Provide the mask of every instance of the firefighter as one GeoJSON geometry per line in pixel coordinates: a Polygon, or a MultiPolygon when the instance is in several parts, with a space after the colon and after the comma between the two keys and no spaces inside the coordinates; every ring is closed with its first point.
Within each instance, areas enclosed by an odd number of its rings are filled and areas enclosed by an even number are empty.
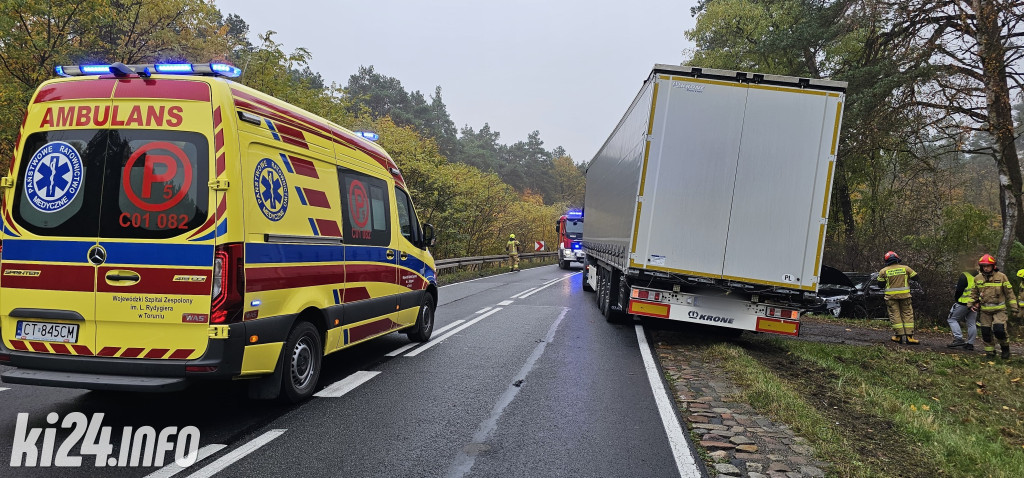
{"type": "Polygon", "coordinates": [[[918,340],[914,339],[914,321],[910,290],[910,279],[917,275],[910,267],[898,264],[902,261],[894,251],[888,251],[884,256],[885,267],[879,271],[877,280],[885,284],[884,296],[893,331],[892,341],[907,344],[919,344],[918,340]]]}
{"type": "Polygon", "coordinates": [[[1012,285],[1006,275],[997,269],[995,257],[986,254],[979,259],[980,273],[975,276],[975,288],[972,292],[971,306],[973,310],[980,310],[981,335],[985,346],[986,356],[995,358],[995,349],[993,341],[993,335],[1000,345],[1003,359],[1011,358],[1006,326],[1008,318],[1007,313],[1007,307],[1014,315],[1018,315],[1019,307],[1012,285]]]}
{"type": "MultiPolygon", "coordinates": [[[[972,292],[975,288],[974,275],[969,272],[964,272],[960,275],[955,292],[956,301],[951,308],[947,321],[950,327],[954,339],[947,347],[952,348],[963,347],[967,350],[974,350],[974,342],[977,336],[977,312],[970,307],[972,292]],[[965,341],[959,324],[961,320],[965,321],[967,332],[967,340],[965,341]]],[[[1024,269],[1017,274],[1024,276],[1024,269]]]]}
{"type": "Polygon", "coordinates": [[[519,259],[520,243],[516,239],[514,234],[510,234],[506,247],[506,251],[509,255],[510,267],[510,271],[519,271],[519,259]]]}

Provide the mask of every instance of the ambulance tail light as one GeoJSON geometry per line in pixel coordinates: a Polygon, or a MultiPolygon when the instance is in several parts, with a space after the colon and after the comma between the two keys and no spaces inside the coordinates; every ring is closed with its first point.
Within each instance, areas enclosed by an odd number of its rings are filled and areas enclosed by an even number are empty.
{"type": "Polygon", "coordinates": [[[244,270],[243,243],[217,245],[214,260],[211,321],[212,324],[222,324],[242,321],[242,315],[244,291],[244,270]]]}

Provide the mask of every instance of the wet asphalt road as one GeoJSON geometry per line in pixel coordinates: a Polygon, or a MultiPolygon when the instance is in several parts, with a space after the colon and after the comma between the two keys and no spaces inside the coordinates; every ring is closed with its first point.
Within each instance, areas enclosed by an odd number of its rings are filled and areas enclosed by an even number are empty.
{"type": "MultiPolygon", "coordinates": [[[[172,476],[343,476],[350,477],[487,476],[518,477],[561,476],[664,477],[701,474],[684,439],[666,432],[665,420],[676,420],[652,389],[634,324],[608,324],[597,310],[593,294],[581,291],[579,268],[567,271],[549,266],[442,287],[433,338],[428,344],[411,348],[404,334],[393,334],[327,356],[319,383],[324,396],[350,385],[335,397],[319,396],[295,406],[247,400],[243,384],[226,383],[194,387],[179,393],[157,395],[95,392],[0,384],[0,427],[0,476],[144,476],[156,472],[168,477],[175,469],[152,467],[94,468],[94,458],[85,455],[82,468],[9,467],[18,413],[29,413],[29,427],[47,427],[46,414],[104,413],[103,424],[112,428],[112,441],[118,442],[124,427],[198,427],[202,444],[214,454],[172,476]]],[[[55,440],[58,448],[66,432],[55,440]]]]}

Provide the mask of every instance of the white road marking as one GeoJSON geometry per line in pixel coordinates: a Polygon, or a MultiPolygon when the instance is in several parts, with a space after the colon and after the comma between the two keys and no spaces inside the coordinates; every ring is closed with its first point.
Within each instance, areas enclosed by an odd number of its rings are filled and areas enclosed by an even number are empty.
{"type": "Polygon", "coordinates": [[[482,309],[474,313],[477,314],[481,314],[491,309],[493,307],[486,307],[482,309]]]}
{"type": "Polygon", "coordinates": [[[514,302],[511,300],[504,300],[506,301],[499,302],[498,305],[501,306],[507,306],[512,304],[514,302]]]}
{"type": "Polygon", "coordinates": [[[314,396],[324,398],[336,398],[341,397],[381,373],[380,371],[358,371],[326,387],[322,390],[314,394],[314,396]]]}
{"type": "MultiPolygon", "coordinates": [[[[569,309],[564,307],[562,312],[550,327],[545,337],[534,349],[511,383],[495,404],[490,414],[480,425],[473,437],[472,444],[484,445],[497,427],[497,423],[507,406],[513,401],[520,390],[523,383],[542,355],[548,343],[552,342],[559,326],[569,309]]],[[[462,477],[469,473],[475,462],[475,454],[469,454],[463,451],[455,459],[448,471],[447,476],[451,478],[462,477]]]]}
{"type": "Polygon", "coordinates": [[[515,295],[511,296],[512,299],[517,298],[521,295],[532,291],[536,288],[532,288],[521,292],[515,295]]]}
{"type": "Polygon", "coordinates": [[[435,339],[434,339],[413,351],[403,356],[405,357],[413,357],[434,346],[451,336],[463,330],[485,318],[503,309],[499,307],[494,309],[469,321],[457,328],[435,339]]]}
{"type": "Polygon", "coordinates": [[[201,469],[190,475],[188,478],[208,478],[219,472],[275,439],[287,431],[284,429],[273,429],[246,443],[201,469]]]}
{"type": "MultiPolygon", "coordinates": [[[[421,342],[413,342],[386,354],[386,356],[392,357],[397,356],[401,354],[414,347],[418,346],[422,344],[421,342]]],[[[461,319],[453,322],[439,329],[433,331],[432,334],[440,334],[457,325],[465,321],[461,319]]],[[[489,306],[486,310],[485,311],[491,308],[489,306]]]]}
{"type": "Polygon", "coordinates": [[[644,365],[663,424],[680,476],[686,478],[692,477],[697,478],[701,477],[701,472],[696,463],[675,410],[669,399],[645,335],[642,324],[636,324],[635,328],[644,365]]]}
{"type": "Polygon", "coordinates": [[[2,387],[0,387],[0,391],[3,391],[10,390],[10,388],[2,387]]]}
{"type": "Polygon", "coordinates": [[[544,289],[564,280],[575,276],[580,273],[574,273],[576,274],[571,274],[561,278],[550,281],[544,285],[535,289],[529,293],[523,294],[518,298],[524,299],[544,289]]]}
{"type": "MultiPolygon", "coordinates": [[[[146,476],[145,478],[169,478],[186,469],[172,462],[172,463],[146,476]]],[[[198,457],[195,463],[198,463],[212,455],[227,447],[227,445],[221,444],[211,444],[198,449],[198,457]]]]}

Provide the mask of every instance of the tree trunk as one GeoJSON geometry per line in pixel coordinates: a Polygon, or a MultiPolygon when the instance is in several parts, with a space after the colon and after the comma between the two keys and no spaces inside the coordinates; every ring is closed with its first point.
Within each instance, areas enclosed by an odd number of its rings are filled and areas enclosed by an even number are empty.
{"type": "Polygon", "coordinates": [[[975,32],[982,68],[984,87],[987,102],[988,130],[995,142],[996,150],[996,160],[999,168],[1004,224],[997,260],[1001,268],[1004,264],[1014,240],[1024,239],[1016,228],[1019,208],[1024,197],[1022,193],[1024,172],[1018,159],[1014,137],[1013,119],[1007,80],[1006,58],[1007,52],[1000,39],[999,10],[990,0],[972,0],[977,20],[975,32]]]}

